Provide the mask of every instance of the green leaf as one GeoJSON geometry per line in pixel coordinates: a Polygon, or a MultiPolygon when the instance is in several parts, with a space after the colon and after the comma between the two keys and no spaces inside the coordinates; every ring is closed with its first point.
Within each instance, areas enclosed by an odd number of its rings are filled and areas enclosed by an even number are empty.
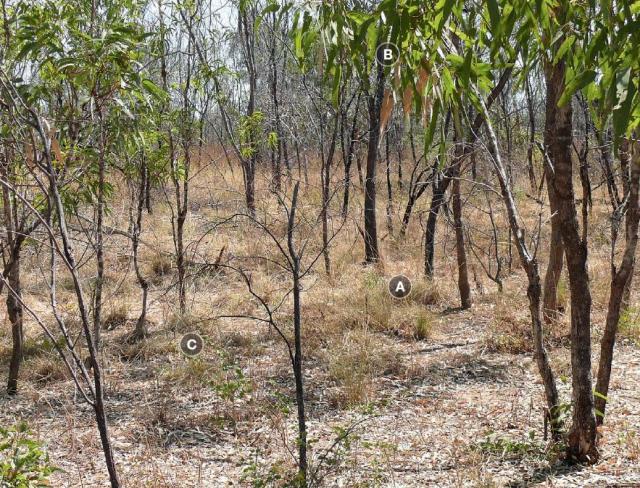
{"type": "Polygon", "coordinates": [[[555,55],[553,60],[553,64],[556,65],[560,60],[564,58],[568,51],[573,45],[576,39],[573,35],[566,38],[558,49],[555,55]]]}
{"type": "MultiPolygon", "coordinates": [[[[441,14],[440,12],[441,17],[438,26],[438,30],[440,33],[443,29],[452,11],[455,1],[453,0],[444,0],[442,7],[441,14]]],[[[441,3],[443,2],[439,2],[439,4],[441,3]]]]}
{"type": "Polygon", "coordinates": [[[491,28],[494,33],[498,30],[498,28],[500,21],[500,16],[498,4],[496,0],[488,0],[487,5],[489,13],[490,18],[491,28]]]}
{"type": "Polygon", "coordinates": [[[432,110],[432,114],[425,134],[424,145],[424,151],[426,155],[429,150],[433,140],[441,107],[440,99],[436,99],[432,110]]]}
{"type": "Polygon", "coordinates": [[[595,397],[603,399],[603,400],[608,401],[608,397],[603,394],[599,392],[594,389],[593,392],[593,393],[595,397]]]}
{"type": "Polygon", "coordinates": [[[632,79],[628,78],[628,83],[623,92],[619,94],[619,101],[612,114],[612,120],[615,138],[622,137],[627,131],[631,123],[631,112],[633,105],[634,98],[636,98],[637,88],[632,79]]]}
{"type": "Polygon", "coordinates": [[[335,106],[338,106],[339,101],[340,89],[340,84],[342,77],[342,67],[339,65],[337,65],[335,70],[332,91],[332,100],[335,106]]]}
{"type": "Polygon", "coordinates": [[[163,100],[166,95],[165,91],[158,87],[154,82],[149,79],[143,79],[141,83],[144,89],[151,95],[158,100],[163,100]]]}
{"type": "Polygon", "coordinates": [[[558,106],[561,107],[567,104],[571,99],[575,93],[594,81],[596,77],[596,72],[593,70],[587,70],[582,72],[575,77],[567,84],[563,93],[558,103],[558,106]]]}

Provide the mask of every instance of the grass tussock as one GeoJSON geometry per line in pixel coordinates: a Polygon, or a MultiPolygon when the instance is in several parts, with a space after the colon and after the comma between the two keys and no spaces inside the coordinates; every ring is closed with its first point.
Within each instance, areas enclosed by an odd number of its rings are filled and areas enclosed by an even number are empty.
{"type": "Polygon", "coordinates": [[[363,270],[357,278],[349,282],[352,290],[330,290],[331,296],[324,295],[317,298],[323,300],[313,304],[312,313],[320,317],[325,325],[325,329],[338,334],[345,330],[351,330],[365,327],[374,331],[401,337],[425,340],[431,336],[435,322],[433,314],[426,308],[426,304],[437,304],[441,299],[436,287],[425,283],[419,283],[405,300],[394,299],[388,291],[388,278],[373,269],[363,270]]]}
{"type": "Polygon", "coordinates": [[[24,374],[23,378],[36,384],[41,386],[56,382],[64,381],[70,378],[68,370],[61,359],[57,355],[51,354],[33,356],[26,361],[23,368],[24,374]]]}
{"type": "Polygon", "coordinates": [[[621,315],[619,322],[619,334],[637,345],[640,345],[640,309],[633,307],[629,307],[621,315]]]}
{"type": "Polygon", "coordinates": [[[497,297],[494,307],[493,319],[488,325],[484,339],[487,349],[492,352],[497,352],[515,354],[529,353],[533,351],[533,343],[530,318],[526,307],[522,307],[519,303],[521,298],[515,295],[504,293],[497,297]]]}
{"type": "Polygon", "coordinates": [[[196,332],[205,335],[210,332],[212,325],[212,321],[206,318],[202,318],[193,313],[182,314],[175,312],[169,315],[165,322],[165,327],[167,331],[178,333],[183,333],[196,332]]]}
{"type": "Polygon", "coordinates": [[[330,402],[334,407],[343,408],[348,408],[373,401],[376,394],[375,379],[382,375],[398,375],[402,368],[401,359],[390,345],[376,334],[366,329],[346,331],[339,342],[326,351],[324,360],[327,366],[328,377],[335,385],[330,394],[330,402]]]}
{"type": "Polygon", "coordinates": [[[129,310],[126,304],[122,303],[113,307],[106,315],[103,320],[102,325],[104,329],[109,330],[113,330],[126,324],[128,319],[128,314],[129,310]]]}
{"type": "Polygon", "coordinates": [[[181,388],[200,387],[207,387],[212,385],[212,381],[220,374],[222,368],[218,361],[197,357],[195,358],[184,358],[182,362],[165,367],[161,375],[162,379],[166,382],[172,384],[177,385],[181,388]]]}
{"type": "Polygon", "coordinates": [[[172,269],[173,264],[169,256],[163,253],[156,253],[151,257],[150,266],[151,271],[155,282],[162,281],[162,278],[170,274],[172,269]]]}
{"type": "Polygon", "coordinates": [[[119,345],[114,348],[114,354],[122,361],[128,362],[139,361],[148,361],[154,358],[165,357],[176,352],[176,340],[165,336],[155,335],[141,340],[131,341],[131,335],[128,331],[122,338],[119,345]]]}

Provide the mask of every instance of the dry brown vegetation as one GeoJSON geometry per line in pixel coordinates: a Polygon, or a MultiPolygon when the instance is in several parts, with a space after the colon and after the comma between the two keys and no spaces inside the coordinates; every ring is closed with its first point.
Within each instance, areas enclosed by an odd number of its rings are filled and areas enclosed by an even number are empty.
{"type": "MultiPolygon", "coordinates": [[[[474,308],[458,311],[451,225],[443,223],[438,233],[435,277],[432,282],[422,279],[422,228],[428,201],[421,200],[404,241],[384,232],[381,241],[383,260],[377,267],[362,266],[363,241],[355,224],[361,216],[361,191],[356,188],[348,221],[331,245],[332,274],[328,277],[319,265],[304,280],[302,321],[312,466],[322,461],[328,486],[583,486],[600,486],[640,482],[640,412],[639,405],[640,363],[637,289],[632,294],[632,306],[622,320],[606,427],[601,429],[602,460],[595,466],[573,470],[557,464],[559,452],[544,440],[542,388],[533,361],[525,281],[514,258],[501,294],[474,260],[474,308]],[[401,273],[413,278],[413,293],[403,301],[394,300],[386,290],[387,278],[401,273]],[[324,459],[322,453],[346,432],[350,434],[324,459]]],[[[276,303],[288,288],[287,277],[267,259],[278,255],[259,228],[243,220],[211,228],[213,223],[243,209],[240,176],[204,167],[192,183],[191,206],[187,221],[188,315],[178,314],[170,223],[162,194],[155,192],[153,214],[145,216],[141,261],[144,274],[152,280],[149,315],[150,338],[133,344],[129,339],[139,308],[139,289],[135,286],[127,238],[114,234],[109,237],[102,359],[106,378],[106,399],[116,455],[126,486],[180,487],[191,486],[284,486],[295,473],[295,423],[292,380],[283,343],[266,324],[222,315],[257,315],[261,311],[233,270],[203,265],[214,262],[224,247],[221,263],[251,262],[251,283],[268,301],[276,303]],[[182,333],[198,331],[206,342],[202,355],[187,360],[177,349],[182,333]]],[[[35,323],[27,316],[25,361],[19,398],[0,397],[0,425],[26,419],[49,450],[53,463],[63,470],[53,476],[53,486],[102,486],[107,483],[91,411],[79,401],[62,363],[35,323]]],[[[609,271],[608,214],[596,193],[590,229],[595,247],[589,262],[594,301],[593,330],[598,339],[607,303],[609,271]]],[[[547,330],[552,362],[559,375],[562,400],[569,403],[568,310],[547,330]]],[[[34,244],[25,259],[24,293],[30,306],[46,315],[47,290],[39,271],[45,253],[34,244]]],[[[485,200],[481,188],[462,182],[469,201],[464,213],[471,238],[481,246],[488,230],[478,227],[485,200]]],[[[281,237],[286,229],[263,180],[257,211],[281,237]]],[[[310,185],[302,188],[300,212],[313,216],[321,204],[315,166],[309,168],[310,185]]],[[[126,202],[112,201],[108,225],[121,230],[127,218],[126,202]]],[[[517,201],[526,220],[534,227],[540,207],[524,194],[517,201]]],[[[75,313],[70,287],[59,292],[59,307],[72,319],[75,313]]],[[[11,347],[8,327],[0,329],[0,356],[5,369],[11,347]]],[[[501,253],[509,255],[505,223],[500,213],[501,253]]],[[[396,192],[394,221],[400,217],[405,196],[396,192]]],[[[287,325],[291,307],[287,300],[277,316],[287,325]]],[[[333,201],[331,226],[339,227],[339,205],[333,201]]],[[[559,297],[568,309],[566,284],[563,280],[559,297]]],[[[93,269],[83,269],[83,280],[89,285],[93,269]]],[[[546,245],[549,228],[543,225],[541,247],[546,245]]],[[[308,236],[320,234],[310,225],[308,236]]]]}

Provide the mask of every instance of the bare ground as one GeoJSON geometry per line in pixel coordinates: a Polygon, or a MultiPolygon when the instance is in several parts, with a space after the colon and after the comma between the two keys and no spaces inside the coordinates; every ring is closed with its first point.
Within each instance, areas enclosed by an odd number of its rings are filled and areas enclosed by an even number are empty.
{"type": "MultiPolygon", "coordinates": [[[[640,353],[634,345],[623,345],[617,349],[612,400],[601,441],[602,460],[593,467],[569,467],[556,460],[543,441],[541,386],[530,356],[485,352],[482,338],[490,307],[481,304],[471,312],[453,312],[441,315],[436,336],[429,341],[400,341],[400,353],[413,371],[409,379],[390,374],[375,379],[376,399],[365,408],[333,409],[328,405],[324,375],[312,368],[306,379],[311,410],[309,428],[316,460],[341,431],[355,424],[349,447],[336,456],[337,465],[325,474],[328,486],[640,486],[640,353]],[[532,452],[501,452],[504,438],[530,446],[532,452]],[[477,448],[483,440],[496,438],[495,447],[477,448]]],[[[138,360],[108,365],[108,401],[112,436],[125,486],[246,486],[254,479],[269,480],[269,474],[286,477],[293,465],[287,450],[294,447],[295,416],[281,414],[267,405],[275,400],[261,389],[233,402],[221,400],[214,390],[199,385],[185,386],[178,381],[158,380],[154,372],[185,360],[175,355],[146,362],[138,360]]],[[[2,425],[26,419],[48,447],[54,464],[64,470],[55,476],[55,486],[107,486],[107,480],[91,410],[79,402],[73,402],[68,381],[44,386],[26,385],[18,399],[0,398],[2,425]]],[[[262,369],[253,380],[273,390],[291,391],[285,363],[271,358],[244,358],[246,370],[262,369]]]]}

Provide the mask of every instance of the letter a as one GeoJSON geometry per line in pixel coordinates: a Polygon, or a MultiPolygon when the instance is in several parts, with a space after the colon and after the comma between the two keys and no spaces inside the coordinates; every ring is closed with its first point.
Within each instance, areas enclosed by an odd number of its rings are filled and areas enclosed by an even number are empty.
{"type": "Polygon", "coordinates": [[[395,292],[397,293],[401,292],[404,294],[406,291],[404,285],[402,281],[399,281],[397,285],[396,286],[395,292]]]}

